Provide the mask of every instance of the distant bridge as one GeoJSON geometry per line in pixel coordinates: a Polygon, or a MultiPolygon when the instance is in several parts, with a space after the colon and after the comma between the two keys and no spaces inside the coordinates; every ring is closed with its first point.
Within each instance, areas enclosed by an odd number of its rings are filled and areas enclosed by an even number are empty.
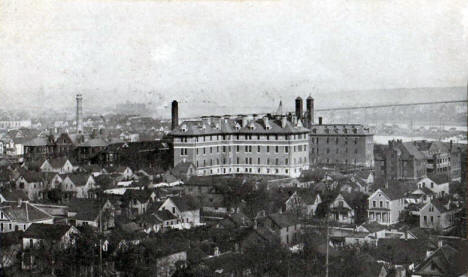
{"type": "Polygon", "coordinates": [[[388,104],[375,105],[359,106],[343,107],[329,108],[315,109],[315,111],[333,111],[346,110],[367,109],[385,108],[390,107],[414,106],[423,105],[433,105],[440,104],[461,103],[467,103],[468,101],[468,100],[450,100],[446,101],[442,101],[422,102],[410,103],[388,104]]]}

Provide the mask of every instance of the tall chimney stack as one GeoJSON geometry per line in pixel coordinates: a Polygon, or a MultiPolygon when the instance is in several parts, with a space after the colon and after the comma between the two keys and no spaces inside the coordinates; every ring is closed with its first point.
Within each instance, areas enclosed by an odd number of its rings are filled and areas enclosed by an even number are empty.
{"type": "Polygon", "coordinates": [[[314,99],[310,96],[306,99],[307,117],[307,123],[308,128],[312,128],[311,127],[314,122],[314,99]]]}
{"type": "Polygon", "coordinates": [[[81,94],[77,94],[76,97],[76,131],[78,134],[83,133],[82,120],[82,100],[83,98],[81,94]]]}
{"type": "Polygon", "coordinates": [[[295,110],[296,118],[299,120],[301,120],[303,116],[303,101],[301,97],[297,97],[295,101],[295,110]]]}
{"type": "Polygon", "coordinates": [[[178,103],[175,99],[172,103],[171,110],[171,120],[172,118],[171,126],[171,130],[173,130],[178,127],[179,123],[178,116],[178,103]]]}

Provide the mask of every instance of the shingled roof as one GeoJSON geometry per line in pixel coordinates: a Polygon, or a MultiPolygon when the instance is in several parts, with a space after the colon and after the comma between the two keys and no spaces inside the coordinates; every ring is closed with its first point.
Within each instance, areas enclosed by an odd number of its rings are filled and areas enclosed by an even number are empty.
{"type": "Polygon", "coordinates": [[[102,138],[96,138],[85,141],[77,146],[79,147],[104,147],[108,146],[109,143],[105,140],[102,138]]]}
{"type": "Polygon", "coordinates": [[[180,211],[190,211],[198,209],[195,205],[195,204],[192,200],[188,198],[176,197],[172,197],[169,199],[171,199],[180,211]]]}
{"type": "Polygon", "coordinates": [[[7,201],[16,201],[20,200],[27,201],[29,198],[25,192],[21,190],[2,190],[0,193],[3,198],[7,201]]]}
{"type": "Polygon", "coordinates": [[[22,177],[29,183],[43,182],[44,180],[44,176],[41,172],[29,171],[25,171],[21,173],[20,177],[22,177]]]}
{"type": "Polygon", "coordinates": [[[297,224],[297,220],[296,219],[293,215],[285,213],[274,213],[267,216],[272,220],[273,224],[274,223],[282,228],[290,226],[297,224]]]}
{"type": "Polygon", "coordinates": [[[402,147],[401,148],[402,150],[406,150],[406,153],[414,157],[415,159],[422,160],[426,158],[424,154],[420,151],[418,149],[414,143],[410,142],[404,142],[406,143],[402,143],[402,147]]]}
{"type": "Polygon", "coordinates": [[[89,221],[93,221],[96,220],[100,212],[104,206],[106,202],[91,200],[93,199],[74,199],[67,203],[70,212],[75,212],[76,214],[75,218],[79,220],[89,221]]]}
{"type": "Polygon", "coordinates": [[[60,157],[56,158],[48,160],[49,164],[54,168],[62,168],[69,159],[66,157],[60,157]]]}
{"type": "Polygon", "coordinates": [[[91,175],[84,173],[75,173],[73,174],[68,174],[67,177],[72,181],[75,186],[85,186],[87,183],[91,175]]]}
{"type": "Polygon", "coordinates": [[[24,202],[5,202],[0,205],[0,207],[4,213],[10,220],[20,222],[33,222],[51,219],[53,218],[52,216],[43,210],[37,207],[33,204],[26,201],[24,202]]]}
{"type": "Polygon", "coordinates": [[[225,119],[217,118],[209,122],[201,120],[189,121],[185,121],[176,128],[172,133],[172,134],[176,136],[199,135],[234,134],[281,134],[304,133],[310,132],[309,130],[301,126],[294,126],[290,121],[286,121],[284,128],[281,125],[281,120],[272,118],[268,120],[268,124],[264,119],[253,120],[249,120],[248,123],[242,126],[242,118],[230,119],[225,119]]]}
{"type": "MultiPolygon", "coordinates": [[[[50,141],[47,137],[37,137],[30,140],[24,142],[24,146],[46,146],[52,143],[50,141]]],[[[53,141],[52,142],[53,144],[53,141]]]]}
{"type": "Polygon", "coordinates": [[[61,239],[72,227],[67,225],[51,224],[39,224],[35,223],[31,224],[24,234],[24,238],[30,238],[48,240],[57,241],[61,239]]]}

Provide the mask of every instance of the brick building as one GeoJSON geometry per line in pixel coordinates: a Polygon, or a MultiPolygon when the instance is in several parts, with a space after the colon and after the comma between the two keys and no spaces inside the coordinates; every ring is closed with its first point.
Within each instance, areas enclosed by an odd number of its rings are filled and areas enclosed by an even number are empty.
{"type": "Polygon", "coordinates": [[[426,161],[427,175],[432,176],[443,175],[455,180],[459,179],[461,175],[461,149],[453,146],[453,143],[447,143],[439,141],[432,141],[421,140],[413,142],[417,149],[425,155],[426,161]]]}
{"type": "Polygon", "coordinates": [[[203,117],[199,120],[191,121],[186,121],[179,125],[177,111],[173,106],[173,127],[172,134],[174,146],[174,166],[183,162],[190,162],[194,164],[197,170],[197,175],[236,174],[260,174],[283,175],[297,177],[303,169],[309,169],[309,130],[303,127],[301,120],[289,115],[268,115],[260,117],[256,115],[246,116],[203,117]]]}
{"type": "Polygon", "coordinates": [[[426,156],[417,149],[416,145],[412,142],[403,142],[400,140],[389,141],[388,146],[376,145],[375,150],[375,174],[376,178],[379,182],[393,180],[418,180],[427,176],[427,163],[426,156]]]}
{"type": "Polygon", "coordinates": [[[352,165],[370,167],[374,167],[373,140],[373,135],[370,130],[362,125],[356,124],[322,124],[320,117],[319,124],[310,126],[310,163],[315,164],[340,165],[338,164],[352,165]]]}

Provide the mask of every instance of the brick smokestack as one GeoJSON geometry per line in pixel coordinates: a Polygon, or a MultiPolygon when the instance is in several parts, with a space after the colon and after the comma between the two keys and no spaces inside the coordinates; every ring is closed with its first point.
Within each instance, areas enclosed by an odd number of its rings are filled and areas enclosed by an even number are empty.
{"type": "Polygon", "coordinates": [[[171,120],[172,118],[171,130],[174,130],[179,125],[178,116],[178,103],[175,99],[172,103],[171,112],[171,120]]]}
{"type": "Polygon", "coordinates": [[[314,122],[314,100],[310,95],[306,100],[307,118],[307,123],[308,128],[312,128],[311,127],[314,122]]]}
{"type": "Polygon", "coordinates": [[[295,111],[296,117],[298,120],[302,120],[303,114],[303,101],[301,97],[297,97],[295,101],[295,111]]]}
{"type": "Polygon", "coordinates": [[[78,134],[83,133],[82,118],[82,100],[83,98],[81,94],[77,94],[76,97],[76,131],[78,134]]]}

